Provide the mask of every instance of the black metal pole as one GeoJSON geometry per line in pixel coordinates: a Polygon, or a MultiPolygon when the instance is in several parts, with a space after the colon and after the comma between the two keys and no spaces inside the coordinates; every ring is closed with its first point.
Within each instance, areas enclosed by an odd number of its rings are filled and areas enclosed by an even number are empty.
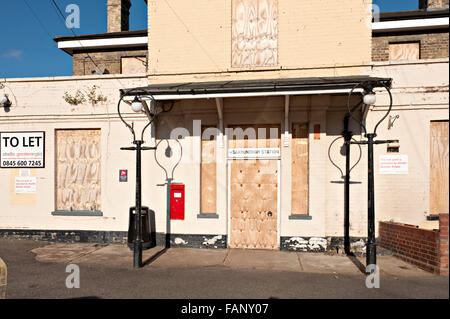
{"type": "Polygon", "coordinates": [[[377,135],[373,133],[371,134],[366,134],[368,147],[368,240],[366,250],[366,267],[370,265],[376,265],[376,255],[375,232],[375,212],[374,189],[374,176],[373,151],[374,139],[377,135]]]}
{"type": "Polygon", "coordinates": [[[142,193],[141,186],[141,153],[143,141],[138,140],[133,142],[136,146],[136,186],[135,221],[135,236],[134,240],[133,261],[134,268],[140,268],[142,264],[142,256],[141,221],[141,208],[142,210],[141,197],[142,193]]]}
{"type": "Polygon", "coordinates": [[[350,148],[350,144],[352,137],[352,132],[348,130],[349,120],[348,114],[344,119],[344,130],[343,134],[345,143],[346,161],[346,170],[344,184],[344,250],[347,255],[351,254],[350,247],[350,230],[349,232],[350,224],[350,148]]]}

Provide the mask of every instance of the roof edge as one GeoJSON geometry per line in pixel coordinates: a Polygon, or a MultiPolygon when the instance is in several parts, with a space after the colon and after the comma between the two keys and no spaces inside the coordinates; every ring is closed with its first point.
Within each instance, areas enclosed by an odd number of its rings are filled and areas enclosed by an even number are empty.
{"type": "Polygon", "coordinates": [[[125,37],[129,37],[148,36],[148,29],[142,29],[140,30],[125,31],[117,32],[103,33],[91,34],[71,36],[57,36],[53,39],[55,42],[68,41],[81,40],[100,39],[121,38],[125,37]]]}
{"type": "Polygon", "coordinates": [[[295,91],[320,90],[351,89],[364,82],[371,83],[372,87],[379,87],[386,86],[390,88],[392,84],[392,79],[366,76],[347,76],[343,77],[333,77],[301,78],[258,80],[232,81],[196,82],[176,83],[157,85],[150,85],[146,87],[142,87],[127,89],[120,89],[121,96],[150,95],[193,95],[223,94],[242,93],[257,93],[272,92],[281,93],[278,95],[283,95],[288,92],[295,91]]]}

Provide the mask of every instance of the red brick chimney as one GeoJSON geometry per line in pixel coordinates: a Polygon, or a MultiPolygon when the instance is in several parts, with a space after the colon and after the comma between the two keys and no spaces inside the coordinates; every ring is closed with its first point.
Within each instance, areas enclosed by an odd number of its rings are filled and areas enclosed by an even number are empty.
{"type": "Polygon", "coordinates": [[[114,32],[129,31],[129,20],[131,4],[131,0],[107,0],[107,32],[114,32]]]}

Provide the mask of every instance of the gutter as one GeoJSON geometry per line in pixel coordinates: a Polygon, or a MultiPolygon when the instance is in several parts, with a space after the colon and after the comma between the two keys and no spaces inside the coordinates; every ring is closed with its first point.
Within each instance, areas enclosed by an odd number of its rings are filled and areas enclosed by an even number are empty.
{"type": "Polygon", "coordinates": [[[404,20],[388,21],[376,22],[372,23],[372,32],[375,33],[385,32],[402,31],[420,30],[435,29],[443,29],[448,28],[449,24],[449,17],[439,17],[441,18],[420,19],[404,20]]]}

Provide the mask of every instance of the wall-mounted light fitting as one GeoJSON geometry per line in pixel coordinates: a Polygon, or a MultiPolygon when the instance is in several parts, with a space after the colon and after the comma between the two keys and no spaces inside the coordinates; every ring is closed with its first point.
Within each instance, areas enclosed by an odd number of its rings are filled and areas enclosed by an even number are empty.
{"type": "Polygon", "coordinates": [[[0,95],[0,106],[7,108],[11,106],[12,103],[11,102],[9,99],[7,94],[2,94],[4,95],[0,95]]]}

